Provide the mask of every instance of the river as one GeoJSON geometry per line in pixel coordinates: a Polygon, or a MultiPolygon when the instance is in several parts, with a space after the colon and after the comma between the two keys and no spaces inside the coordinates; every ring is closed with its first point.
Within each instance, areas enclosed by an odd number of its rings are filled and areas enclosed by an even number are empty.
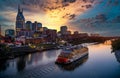
{"type": "Polygon", "coordinates": [[[75,63],[68,65],[64,66],[62,65],[58,65],[54,63],[57,57],[61,51],[62,50],[53,50],[31,54],[24,56],[9,60],[4,60],[0,61],[0,78],[120,78],[120,56],[114,53],[111,53],[111,45],[99,44],[95,44],[97,45],[88,45],[89,51],[89,55],[82,59],[75,62],[75,63]]]}

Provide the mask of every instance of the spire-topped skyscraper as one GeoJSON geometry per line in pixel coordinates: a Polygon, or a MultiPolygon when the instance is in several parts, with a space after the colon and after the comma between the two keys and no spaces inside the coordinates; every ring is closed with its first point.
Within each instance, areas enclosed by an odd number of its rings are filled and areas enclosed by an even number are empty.
{"type": "Polygon", "coordinates": [[[20,6],[19,4],[18,6],[18,13],[23,12],[23,10],[20,6]]]}
{"type": "Polygon", "coordinates": [[[18,5],[18,11],[16,19],[16,35],[19,35],[19,31],[20,31],[25,28],[25,19],[23,13],[23,7],[22,9],[20,5],[18,5]]]}

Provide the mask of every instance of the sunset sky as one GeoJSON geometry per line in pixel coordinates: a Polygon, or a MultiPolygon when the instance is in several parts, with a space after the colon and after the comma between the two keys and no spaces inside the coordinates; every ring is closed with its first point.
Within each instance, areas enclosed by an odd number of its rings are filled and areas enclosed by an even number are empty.
{"type": "Polygon", "coordinates": [[[60,26],[64,25],[68,26],[71,31],[75,31],[76,30],[82,32],[94,33],[98,33],[102,35],[109,36],[113,36],[120,35],[120,0],[0,0],[0,23],[2,26],[3,30],[7,29],[8,28],[13,28],[15,27],[15,23],[17,12],[18,5],[20,4],[21,6],[24,10],[24,16],[26,21],[32,21],[32,22],[36,21],[40,22],[45,26],[52,29],[56,29],[59,31],[60,26]]]}

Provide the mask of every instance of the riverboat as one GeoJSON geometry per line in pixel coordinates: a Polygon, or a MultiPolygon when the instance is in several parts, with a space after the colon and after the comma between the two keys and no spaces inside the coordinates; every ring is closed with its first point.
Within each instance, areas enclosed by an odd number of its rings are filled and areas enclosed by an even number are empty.
{"type": "Polygon", "coordinates": [[[88,48],[81,45],[77,46],[73,46],[65,47],[62,51],[58,56],[58,57],[55,62],[59,64],[68,64],[78,60],[88,55],[88,48]]]}

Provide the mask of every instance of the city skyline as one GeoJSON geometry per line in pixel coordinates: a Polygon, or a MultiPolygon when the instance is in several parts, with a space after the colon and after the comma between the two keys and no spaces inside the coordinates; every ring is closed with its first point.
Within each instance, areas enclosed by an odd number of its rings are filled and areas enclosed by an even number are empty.
{"type": "Polygon", "coordinates": [[[3,0],[5,1],[0,1],[1,6],[0,19],[0,23],[2,26],[3,30],[9,28],[15,28],[15,21],[17,13],[17,7],[19,4],[23,7],[24,11],[24,14],[26,21],[32,21],[32,22],[36,21],[40,22],[45,26],[51,29],[57,29],[59,32],[61,26],[65,25],[69,27],[69,29],[73,31],[77,31],[91,33],[98,33],[107,36],[113,36],[120,35],[119,24],[120,26],[120,22],[118,19],[118,22],[113,22],[119,15],[120,12],[119,11],[120,1],[118,0],[112,0],[108,1],[100,0],[50,0],[48,3],[48,0],[20,0],[3,0]],[[101,22],[97,21],[99,23],[96,23],[96,19],[93,19],[97,17],[102,16],[100,19],[105,20],[101,22]],[[83,22],[81,24],[81,19],[84,20],[84,25],[83,22]],[[106,22],[108,23],[110,24],[106,24],[106,22]],[[109,7],[106,7],[107,6],[109,7]],[[88,21],[89,20],[91,21],[88,21]]]}

